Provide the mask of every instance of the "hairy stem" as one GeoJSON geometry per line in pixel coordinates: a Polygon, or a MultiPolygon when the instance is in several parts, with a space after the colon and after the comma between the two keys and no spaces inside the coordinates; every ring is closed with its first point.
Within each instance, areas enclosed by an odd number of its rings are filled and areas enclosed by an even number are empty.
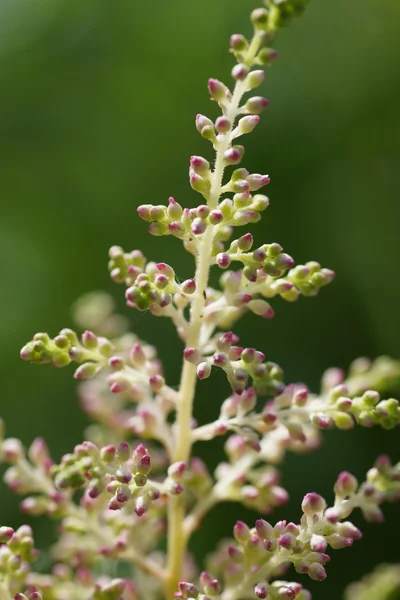
{"type": "MultiPolygon", "coordinates": [[[[184,529],[185,510],[183,495],[169,499],[168,514],[167,579],[165,589],[165,596],[167,600],[172,600],[178,588],[178,584],[181,578],[188,537],[184,529]]],[[[200,344],[204,309],[205,305],[205,291],[208,284],[209,272],[212,261],[212,253],[214,234],[214,227],[209,224],[199,245],[197,257],[197,265],[195,277],[196,285],[196,292],[191,306],[190,321],[188,325],[186,343],[187,347],[199,348],[200,344]]],[[[197,379],[196,366],[184,360],[177,404],[177,416],[175,425],[176,447],[173,460],[187,462],[190,457],[192,444],[191,423],[197,379]]],[[[222,184],[225,167],[224,154],[231,144],[231,134],[238,111],[241,99],[246,90],[246,85],[244,81],[238,81],[225,115],[232,125],[231,130],[220,137],[216,150],[216,157],[214,169],[211,178],[211,188],[207,204],[211,210],[216,208],[222,193],[222,184]]],[[[251,67],[260,45],[260,38],[256,33],[249,47],[247,57],[247,61],[251,67]]]]}

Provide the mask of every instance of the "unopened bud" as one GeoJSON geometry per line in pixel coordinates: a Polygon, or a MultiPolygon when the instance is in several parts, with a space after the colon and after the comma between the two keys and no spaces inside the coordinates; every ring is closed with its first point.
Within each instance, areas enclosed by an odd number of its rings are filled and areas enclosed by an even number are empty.
{"type": "Polygon", "coordinates": [[[264,71],[260,70],[255,70],[251,72],[250,72],[246,78],[246,90],[250,90],[259,86],[263,82],[264,78],[264,71]]]}
{"type": "Polygon", "coordinates": [[[206,362],[201,362],[197,367],[197,375],[200,380],[201,380],[205,379],[209,377],[211,373],[211,366],[206,362]]]}
{"type": "Polygon", "coordinates": [[[266,109],[269,105],[269,99],[259,96],[255,96],[247,100],[245,107],[248,112],[253,115],[257,115],[266,109]]]}
{"type": "Polygon", "coordinates": [[[216,129],[218,133],[222,133],[222,134],[226,133],[230,131],[232,126],[230,121],[224,116],[219,116],[221,117],[218,117],[215,123],[215,129],[216,129]]]}
{"type": "Polygon", "coordinates": [[[238,128],[240,133],[243,134],[247,134],[252,132],[258,124],[261,118],[257,115],[249,115],[251,116],[246,116],[240,119],[238,123],[238,128]]]}
{"type": "Polygon", "coordinates": [[[211,78],[208,82],[208,88],[211,96],[213,100],[220,101],[225,100],[229,92],[228,88],[223,83],[216,79],[211,78]]]}

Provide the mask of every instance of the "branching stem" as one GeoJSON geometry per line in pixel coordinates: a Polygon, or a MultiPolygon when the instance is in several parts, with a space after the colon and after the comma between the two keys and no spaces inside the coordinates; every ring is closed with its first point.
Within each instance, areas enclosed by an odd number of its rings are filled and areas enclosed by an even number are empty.
{"type": "MultiPolygon", "coordinates": [[[[178,584],[181,578],[188,538],[184,529],[185,510],[183,497],[180,495],[170,499],[168,510],[167,580],[165,590],[166,600],[172,600],[178,588],[178,584]]],[[[199,348],[200,344],[205,304],[204,294],[208,284],[209,272],[212,261],[212,254],[214,235],[214,226],[209,224],[198,247],[196,275],[195,273],[196,289],[195,296],[192,303],[189,323],[187,333],[186,345],[190,347],[199,348]]],[[[191,453],[192,441],[191,427],[192,415],[197,379],[196,366],[184,360],[182,371],[177,408],[176,431],[176,449],[174,455],[174,461],[188,462],[191,453]]],[[[207,205],[212,210],[216,208],[221,197],[225,164],[224,154],[231,144],[231,136],[243,94],[247,91],[245,81],[237,81],[232,97],[226,109],[226,116],[231,124],[231,130],[220,136],[216,150],[216,157],[214,169],[211,178],[211,187],[207,205]]],[[[251,66],[260,46],[260,34],[255,34],[248,49],[246,62],[251,66]]]]}

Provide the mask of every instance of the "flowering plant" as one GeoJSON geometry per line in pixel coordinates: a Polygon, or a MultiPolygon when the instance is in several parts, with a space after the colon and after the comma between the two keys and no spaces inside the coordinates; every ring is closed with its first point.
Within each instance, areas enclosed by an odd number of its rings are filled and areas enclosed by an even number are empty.
{"type": "Polygon", "coordinates": [[[189,210],[170,197],[167,205],[139,205],[138,212],[152,235],[177,237],[195,258],[195,277],[180,282],[170,264],[149,262],[139,250],[128,252],[119,247],[111,247],[109,267],[112,280],[126,287],[127,306],[171,319],[184,346],[182,373],[178,388],[167,384],[155,349],[128,332],[124,318],[114,314],[109,296],[99,293],[83,298],[76,307],[77,326],[85,330],[81,335],[65,328],[54,338],[40,332],[20,351],[23,360],[62,367],[75,362],[83,406],[95,424],[89,428],[86,440],[55,464],[44,441],[38,437],[26,451],[18,439],[1,437],[1,459],[9,464],[4,480],[14,491],[25,496],[20,507],[30,515],[46,515],[60,522],[60,538],[52,550],[54,566],[47,576],[30,569],[37,557],[30,527],[0,527],[0,600],[70,600],[130,600],[141,598],[240,600],[246,598],[307,600],[311,596],[302,584],[284,580],[290,567],[316,581],[325,580],[329,549],[344,549],[362,536],[360,530],[347,519],[357,507],[368,521],[382,520],[381,503],[400,498],[400,467],[382,455],[361,484],[349,472],[340,473],[334,485],[335,501],[330,507],[315,491],[304,496],[299,523],[280,521],[273,524],[261,518],[285,503],[289,495],[280,484],[278,468],[287,451],[301,452],[318,448],[322,430],[333,427],[348,431],[355,426],[392,428],[400,422],[399,402],[380,398],[400,375],[400,364],[385,357],[372,362],[360,358],[352,364],[348,376],[334,368],[324,374],[320,393],[313,393],[303,384],[285,384],[283,370],[258,350],[242,346],[231,328],[247,310],[270,320],[275,314],[270,302],[277,296],[292,303],[301,296],[312,297],[333,280],[335,274],[314,261],[298,266],[278,243],[268,243],[254,249],[251,232],[234,239],[236,228],[258,222],[270,201],[259,191],[270,182],[269,176],[250,172],[240,166],[245,150],[235,139],[254,131],[269,100],[259,96],[243,97],[263,83],[264,71],[278,57],[271,45],[277,32],[305,8],[307,0],[265,0],[265,7],[252,11],[253,36],[250,41],[238,33],[231,37],[230,46],[237,63],[232,70],[234,89],[215,79],[208,80],[209,95],[222,111],[215,121],[197,114],[196,128],[215,150],[213,166],[202,156],[191,156],[189,172],[190,186],[203,197],[200,205],[189,210]],[[207,570],[199,571],[187,551],[191,536],[200,526],[203,518],[218,502],[237,501],[260,515],[253,528],[238,520],[233,529],[233,539],[222,543],[208,560],[207,570]],[[217,421],[198,425],[192,417],[197,382],[211,376],[214,367],[223,370],[232,392],[223,402],[217,421]],[[213,473],[193,453],[193,444],[219,436],[227,436],[225,447],[227,458],[213,473]],[[209,286],[210,268],[222,269],[219,290],[209,286]],[[224,171],[233,166],[228,178],[224,171]]]}

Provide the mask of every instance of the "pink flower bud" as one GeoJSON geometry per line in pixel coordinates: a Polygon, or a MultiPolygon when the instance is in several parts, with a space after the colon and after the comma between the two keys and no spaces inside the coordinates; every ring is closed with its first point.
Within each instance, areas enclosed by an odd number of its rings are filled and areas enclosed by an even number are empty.
{"type": "Polygon", "coordinates": [[[190,159],[190,165],[194,172],[199,175],[208,175],[210,172],[210,165],[208,161],[202,157],[200,156],[192,156],[190,159]]]}
{"type": "Polygon", "coordinates": [[[200,380],[201,380],[205,379],[209,377],[211,373],[211,366],[206,362],[201,362],[197,367],[197,375],[200,380]]]}
{"type": "Polygon", "coordinates": [[[241,251],[245,252],[250,250],[253,244],[253,237],[251,233],[247,233],[238,239],[238,246],[241,251]]]}
{"type": "Polygon", "coordinates": [[[212,127],[214,130],[214,126],[212,121],[208,118],[203,115],[199,114],[197,114],[196,119],[196,127],[201,134],[203,130],[203,129],[207,127],[212,127]]]}
{"type": "Polygon", "coordinates": [[[89,331],[85,331],[82,335],[82,343],[85,348],[93,350],[93,349],[97,348],[98,342],[96,335],[93,332],[89,331]]]}
{"type": "Polygon", "coordinates": [[[231,262],[231,260],[228,254],[226,253],[221,253],[217,255],[216,260],[217,263],[220,268],[225,269],[229,267],[231,262]]]}
{"type": "Polygon", "coordinates": [[[206,223],[200,218],[195,218],[192,223],[191,225],[191,229],[194,235],[200,235],[204,233],[207,227],[206,223]]]}
{"type": "Polygon", "coordinates": [[[212,99],[218,101],[222,101],[227,98],[230,94],[228,89],[223,83],[216,79],[208,79],[208,88],[212,99]]]}
{"type": "Polygon", "coordinates": [[[247,543],[251,536],[249,527],[243,522],[241,521],[237,521],[235,525],[233,530],[233,534],[238,543],[242,544],[246,544],[247,543]]]}
{"type": "Polygon", "coordinates": [[[175,481],[178,482],[182,481],[182,480],[187,469],[187,467],[186,463],[181,461],[182,462],[178,462],[174,463],[168,467],[168,476],[175,481]]]}
{"type": "Polygon", "coordinates": [[[243,156],[244,152],[244,150],[242,146],[234,146],[224,152],[224,159],[227,165],[234,165],[239,164],[243,156]]]}
{"type": "Polygon", "coordinates": [[[150,214],[150,210],[153,206],[149,204],[147,205],[142,205],[137,208],[137,212],[139,217],[146,221],[150,221],[151,219],[150,214]]]}
{"type": "Polygon", "coordinates": [[[76,370],[74,374],[74,378],[79,380],[83,380],[92,378],[97,372],[99,368],[95,363],[87,362],[79,366],[77,370],[76,370]]]}
{"type": "Polygon", "coordinates": [[[257,532],[260,537],[260,538],[265,540],[273,537],[274,533],[273,527],[268,522],[263,519],[258,519],[255,524],[257,532]]]}
{"type": "Polygon", "coordinates": [[[248,47],[248,43],[246,39],[243,35],[239,34],[233,34],[230,39],[230,47],[231,47],[233,51],[244,51],[248,47]]]}
{"type": "Polygon", "coordinates": [[[14,534],[14,530],[12,528],[5,526],[1,526],[0,529],[0,543],[2,544],[6,544],[12,538],[14,534]]]}
{"type": "Polygon", "coordinates": [[[193,364],[198,365],[201,361],[202,356],[200,351],[194,348],[191,347],[185,348],[184,353],[184,359],[193,364]]]}
{"type": "Polygon", "coordinates": [[[217,209],[212,211],[211,210],[209,217],[208,216],[209,222],[213,225],[217,225],[222,222],[224,217],[221,211],[217,209]]]}
{"type": "Polygon", "coordinates": [[[326,579],[327,575],[325,570],[323,566],[319,563],[315,562],[316,563],[312,563],[309,569],[308,574],[310,578],[316,581],[323,581],[326,579]]]}
{"type": "Polygon", "coordinates": [[[269,106],[269,99],[258,96],[257,96],[250,98],[246,103],[245,108],[250,114],[254,114],[258,115],[259,114],[269,106]]]}
{"type": "Polygon", "coordinates": [[[248,307],[253,313],[263,317],[269,319],[273,318],[275,314],[273,308],[269,304],[269,303],[264,300],[260,299],[256,299],[249,302],[248,307]]]}
{"type": "Polygon", "coordinates": [[[232,68],[231,74],[234,79],[238,81],[242,81],[246,78],[249,73],[249,68],[246,64],[239,63],[232,68]]]}
{"type": "Polygon", "coordinates": [[[175,221],[179,221],[182,215],[183,211],[182,207],[175,201],[173,197],[168,198],[168,204],[167,213],[168,217],[175,221]]]}
{"type": "Polygon", "coordinates": [[[259,86],[263,81],[265,76],[264,71],[260,70],[255,70],[251,72],[250,72],[246,78],[246,90],[250,90],[259,86]]]}
{"type": "Polygon", "coordinates": [[[218,133],[222,133],[223,134],[228,132],[231,130],[232,126],[231,122],[224,116],[219,116],[221,117],[218,117],[215,123],[215,128],[218,133]]]}
{"type": "Polygon", "coordinates": [[[307,494],[304,498],[302,504],[302,510],[306,515],[311,517],[315,514],[321,513],[325,510],[326,506],[326,502],[323,497],[313,492],[307,494]]]}
{"type": "Polygon", "coordinates": [[[131,452],[130,451],[129,445],[127,442],[123,441],[117,447],[116,451],[119,462],[126,462],[130,457],[131,452]]]}
{"type": "Polygon", "coordinates": [[[246,116],[240,119],[238,123],[238,128],[240,133],[243,134],[247,134],[252,132],[258,124],[261,118],[257,115],[252,115],[250,116],[246,116]]]}

